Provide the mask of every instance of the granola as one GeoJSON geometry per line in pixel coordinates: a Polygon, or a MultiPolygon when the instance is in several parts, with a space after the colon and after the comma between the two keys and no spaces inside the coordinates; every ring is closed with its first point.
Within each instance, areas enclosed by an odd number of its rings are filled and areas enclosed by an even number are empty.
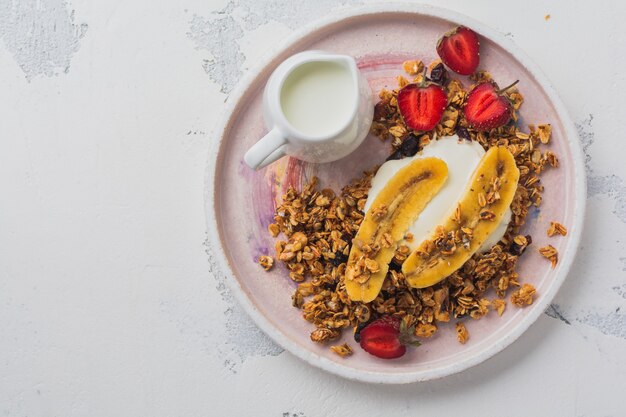
{"type": "MultiPolygon", "coordinates": [[[[352,301],[347,295],[344,280],[348,256],[355,236],[364,218],[364,208],[375,169],[355,178],[338,193],[328,188],[321,188],[317,178],[313,178],[300,190],[290,187],[282,198],[268,231],[272,237],[285,236],[275,242],[275,256],[288,268],[290,278],[298,284],[292,297],[292,305],[301,310],[303,318],[315,326],[310,336],[312,341],[322,343],[340,338],[343,329],[352,328],[357,334],[361,327],[382,316],[392,316],[414,327],[414,335],[423,338],[432,337],[445,323],[470,317],[478,320],[492,311],[500,316],[504,313],[508,295],[512,304],[520,307],[532,304],[536,291],[532,285],[525,283],[520,286],[520,278],[516,270],[517,261],[532,242],[531,236],[520,233],[531,207],[541,205],[544,189],[539,177],[545,169],[558,167],[557,156],[541,148],[550,142],[552,130],[550,124],[530,125],[526,132],[515,122],[485,132],[472,129],[461,111],[469,90],[459,80],[451,79],[439,61],[428,67],[430,80],[439,79],[448,97],[448,103],[442,119],[432,132],[412,132],[405,125],[398,109],[397,90],[381,90],[375,109],[371,133],[390,143],[392,154],[400,152],[403,141],[414,140],[420,150],[437,136],[457,134],[460,138],[477,142],[486,150],[495,146],[505,146],[513,155],[521,176],[511,205],[512,217],[504,237],[487,252],[473,255],[465,264],[442,281],[430,287],[419,289],[409,286],[400,268],[411,252],[407,245],[398,246],[379,295],[370,303],[352,301]],[[496,294],[488,299],[488,292],[496,294]]],[[[463,244],[463,234],[471,238],[472,229],[461,228],[458,234],[424,242],[419,249],[426,255],[437,245],[452,253],[455,245],[463,244]]],[[[488,206],[499,199],[498,188],[496,183],[491,190],[478,196],[482,219],[490,220],[495,216],[488,206]]],[[[407,60],[402,67],[416,81],[423,80],[423,62],[407,60]]],[[[513,120],[517,122],[517,113],[523,102],[523,97],[515,87],[504,93],[513,104],[513,120]]],[[[359,268],[364,280],[381,268],[375,260],[364,257],[359,268]]],[[[461,320],[455,324],[458,341],[465,344],[470,334],[461,320]]],[[[555,266],[557,260],[557,250],[549,245],[538,250],[555,266]]],[[[346,343],[329,348],[341,356],[349,356],[353,351],[346,343]]],[[[553,221],[547,235],[567,234],[565,227],[553,221]]],[[[470,77],[474,83],[491,80],[491,74],[479,71],[470,77]]],[[[375,217],[384,218],[388,207],[382,206],[372,208],[375,217]]],[[[398,82],[401,87],[411,82],[400,75],[398,82]]],[[[391,240],[382,236],[380,246],[391,245],[391,240]]],[[[407,232],[405,239],[409,242],[414,237],[407,232]]]]}

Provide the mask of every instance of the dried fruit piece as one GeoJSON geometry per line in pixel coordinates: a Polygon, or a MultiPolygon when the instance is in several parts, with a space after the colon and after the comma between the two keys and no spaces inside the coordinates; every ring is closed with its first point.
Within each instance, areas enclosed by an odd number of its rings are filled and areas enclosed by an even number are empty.
{"type": "Polygon", "coordinates": [[[479,40],[477,34],[472,30],[466,27],[460,26],[444,34],[442,38],[438,41],[436,49],[438,54],[444,63],[453,71],[462,75],[470,75],[476,70],[480,62],[479,49],[479,40]]]}
{"type": "Polygon", "coordinates": [[[479,131],[485,131],[505,125],[511,118],[513,114],[513,104],[503,93],[517,84],[518,80],[504,89],[498,89],[498,85],[493,82],[484,82],[479,84],[468,94],[464,110],[465,116],[470,126],[479,131]]]}
{"type": "Polygon", "coordinates": [[[400,148],[403,156],[408,157],[414,156],[419,150],[419,139],[415,135],[411,134],[403,141],[400,148]]]}
{"type": "Polygon", "coordinates": [[[394,256],[399,241],[402,240],[409,227],[416,219],[426,205],[439,190],[447,179],[448,171],[446,164],[441,160],[433,157],[416,159],[396,173],[379,193],[367,213],[353,241],[345,275],[345,285],[350,300],[368,302],[374,300],[380,291],[389,267],[389,263],[394,256]],[[385,216],[376,216],[384,205],[385,209],[385,216]],[[373,261],[377,264],[375,268],[367,261],[373,261]]]}
{"type": "Polygon", "coordinates": [[[458,127],[456,132],[460,139],[471,141],[471,137],[468,130],[466,128],[460,127],[458,127]]]}
{"type": "Polygon", "coordinates": [[[488,237],[498,226],[506,210],[510,205],[516,192],[519,176],[519,172],[512,154],[504,147],[493,147],[484,155],[476,169],[460,201],[460,212],[454,211],[430,238],[408,257],[403,265],[402,270],[409,285],[416,288],[424,288],[433,285],[447,277],[458,269],[475,253],[488,237]],[[491,191],[498,191],[500,198],[489,205],[490,217],[480,216],[486,210],[480,206],[478,196],[482,192],[487,194],[491,191]],[[450,238],[444,241],[438,239],[442,235],[450,238]],[[464,229],[472,230],[469,235],[464,229]],[[433,244],[436,240],[440,244],[433,244]]]}
{"type": "Polygon", "coordinates": [[[397,96],[398,106],[403,119],[408,128],[418,131],[428,131],[433,129],[440,121],[447,104],[447,96],[443,88],[436,84],[427,82],[420,84],[408,84],[399,91],[397,96]]]}
{"type": "Polygon", "coordinates": [[[447,71],[442,62],[431,64],[428,79],[438,84],[445,85],[448,78],[447,71]]]}
{"type": "Polygon", "coordinates": [[[402,149],[397,149],[397,150],[393,152],[390,156],[386,158],[386,161],[394,160],[398,160],[404,158],[404,156],[401,150],[402,149]]]}
{"type": "Polygon", "coordinates": [[[414,327],[405,320],[400,320],[396,317],[388,316],[385,316],[372,322],[360,331],[360,346],[369,353],[377,357],[385,359],[393,359],[403,356],[406,352],[406,345],[419,346],[420,342],[415,339],[413,335],[415,331],[414,327]]]}

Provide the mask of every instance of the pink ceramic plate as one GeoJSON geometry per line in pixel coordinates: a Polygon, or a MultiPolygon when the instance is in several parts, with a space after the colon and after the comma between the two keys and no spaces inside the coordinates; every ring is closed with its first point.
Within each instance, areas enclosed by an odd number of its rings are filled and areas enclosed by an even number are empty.
{"type": "MultiPolygon", "coordinates": [[[[517,47],[500,34],[466,17],[441,9],[417,5],[381,5],[352,9],[322,21],[291,38],[280,51],[244,80],[237,91],[230,96],[227,118],[218,132],[219,139],[210,157],[207,184],[207,218],[212,253],[218,261],[218,273],[223,274],[239,301],[260,327],[281,346],[313,365],[348,378],[371,382],[402,383],[432,379],[458,372],[486,360],[518,338],[547,307],[566,276],[578,246],[584,214],[585,179],[581,153],[575,130],[553,88],[541,73],[517,47]],[[519,78],[519,88],[526,98],[521,112],[522,122],[551,123],[553,128],[551,147],[561,161],[560,168],[547,171],[541,178],[547,191],[540,210],[531,217],[525,231],[533,235],[535,248],[547,243],[546,231],[550,220],[558,220],[569,229],[568,237],[549,240],[559,250],[560,260],[555,270],[533,250],[527,251],[518,265],[521,279],[537,287],[538,297],[533,305],[524,309],[509,307],[502,317],[492,314],[481,320],[467,322],[471,338],[465,346],[458,343],[451,323],[419,348],[412,350],[402,358],[390,361],[378,359],[356,347],[354,356],[344,359],[308,339],[312,328],[291,305],[291,295],[296,287],[280,264],[269,273],[264,272],[255,261],[259,255],[273,253],[274,242],[267,232],[276,202],[289,185],[299,187],[314,175],[319,176],[323,185],[337,189],[363,170],[383,162],[390,146],[371,136],[355,154],[333,163],[316,165],[285,158],[257,173],[246,167],[242,160],[245,151],[266,132],[261,113],[261,93],[266,80],[276,66],[288,56],[305,49],[318,49],[354,56],[375,92],[384,87],[394,88],[403,60],[418,58],[426,62],[436,59],[435,44],[440,35],[458,24],[469,26],[481,35],[481,68],[488,69],[503,86],[519,78]]],[[[355,345],[348,330],[345,339],[355,345]]]]}

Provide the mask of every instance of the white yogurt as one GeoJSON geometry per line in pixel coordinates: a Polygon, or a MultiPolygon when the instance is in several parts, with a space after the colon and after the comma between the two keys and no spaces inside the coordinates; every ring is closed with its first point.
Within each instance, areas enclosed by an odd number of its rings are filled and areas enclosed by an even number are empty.
{"type": "MultiPolygon", "coordinates": [[[[458,136],[454,135],[435,140],[426,145],[421,152],[412,157],[388,161],[381,166],[372,181],[372,185],[364,210],[368,210],[375,198],[391,178],[402,168],[418,158],[435,157],[444,161],[448,168],[448,178],[440,190],[426,206],[418,218],[408,230],[414,237],[411,242],[402,242],[412,249],[416,249],[422,242],[428,238],[437,226],[442,224],[452,213],[457,208],[457,203],[462,197],[468,182],[482,157],[485,153],[484,149],[477,143],[472,141],[459,140],[458,136]]],[[[487,251],[502,239],[510,222],[512,213],[509,207],[495,231],[491,234],[477,252],[482,253],[487,251]]]]}

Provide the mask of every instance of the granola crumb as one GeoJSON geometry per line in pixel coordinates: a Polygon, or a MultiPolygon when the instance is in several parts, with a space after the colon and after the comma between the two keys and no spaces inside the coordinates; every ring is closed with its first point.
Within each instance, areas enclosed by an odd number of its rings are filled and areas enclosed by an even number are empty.
{"type": "Polygon", "coordinates": [[[331,350],[338,355],[342,357],[346,357],[352,355],[353,351],[351,347],[346,343],[345,343],[341,345],[334,345],[330,347],[331,350]]]}
{"type": "Polygon", "coordinates": [[[558,261],[558,253],[556,248],[555,248],[551,245],[547,245],[540,248],[539,249],[539,253],[544,257],[550,261],[553,269],[555,267],[558,261]]]}
{"type": "Polygon", "coordinates": [[[322,343],[326,341],[335,339],[339,337],[340,333],[336,330],[325,328],[318,328],[311,332],[310,337],[313,342],[322,343]]]}
{"type": "Polygon", "coordinates": [[[401,88],[405,87],[409,82],[406,78],[401,75],[400,74],[397,78],[398,87],[401,88]]]}
{"type": "Polygon", "coordinates": [[[268,225],[268,230],[271,236],[275,238],[276,237],[277,237],[280,232],[280,230],[279,226],[275,223],[272,223],[268,225]]]}
{"type": "Polygon", "coordinates": [[[273,266],[274,262],[274,260],[271,256],[263,255],[259,257],[258,262],[265,270],[265,271],[269,271],[273,266]]]}
{"type": "Polygon", "coordinates": [[[546,144],[550,141],[552,130],[552,128],[550,124],[541,124],[543,125],[538,125],[537,128],[538,136],[542,144],[546,144]]]}
{"type": "Polygon", "coordinates": [[[505,310],[506,306],[506,301],[503,299],[495,298],[497,299],[492,300],[491,304],[495,311],[497,312],[498,316],[502,316],[505,310]]]}
{"type": "Polygon", "coordinates": [[[422,61],[418,60],[408,60],[404,62],[402,66],[404,71],[408,74],[412,76],[414,76],[422,72],[424,65],[422,61]]]}
{"type": "Polygon", "coordinates": [[[432,336],[437,330],[437,328],[435,325],[428,323],[419,323],[415,328],[414,335],[418,337],[428,338],[432,336]]]}
{"type": "Polygon", "coordinates": [[[557,222],[551,221],[550,226],[546,234],[550,237],[554,236],[555,234],[559,234],[563,236],[567,236],[567,229],[561,224],[557,222]]]}
{"type": "Polygon", "coordinates": [[[461,344],[465,344],[469,338],[469,334],[465,326],[462,322],[457,322],[456,325],[456,329],[457,339],[461,344]]]}
{"type": "Polygon", "coordinates": [[[530,284],[523,284],[523,286],[512,294],[510,298],[512,304],[520,308],[527,306],[532,304],[536,293],[536,290],[534,286],[530,284]]]}
{"type": "Polygon", "coordinates": [[[374,220],[378,222],[382,220],[387,214],[388,210],[387,206],[383,204],[380,205],[371,209],[371,214],[374,220]]]}

